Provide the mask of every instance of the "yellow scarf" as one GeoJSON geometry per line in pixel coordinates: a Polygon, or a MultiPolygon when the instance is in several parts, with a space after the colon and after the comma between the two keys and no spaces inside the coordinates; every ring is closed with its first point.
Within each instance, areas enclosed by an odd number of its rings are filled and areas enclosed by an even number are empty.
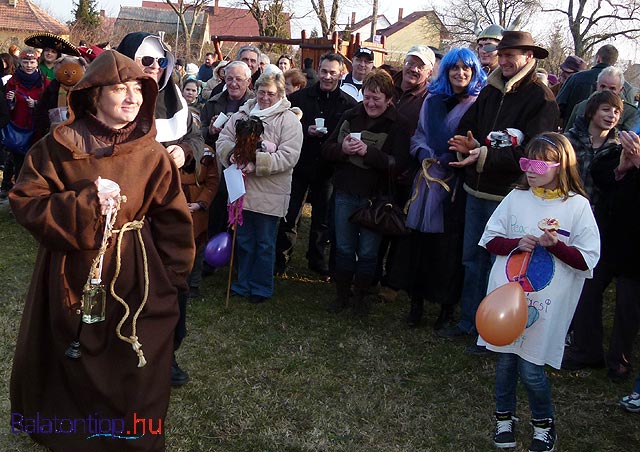
{"type": "Polygon", "coordinates": [[[530,187],[534,195],[540,198],[548,200],[555,199],[563,197],[563,195],[559,189],[554,189],[550,190],[542,187],[530,187]]]}

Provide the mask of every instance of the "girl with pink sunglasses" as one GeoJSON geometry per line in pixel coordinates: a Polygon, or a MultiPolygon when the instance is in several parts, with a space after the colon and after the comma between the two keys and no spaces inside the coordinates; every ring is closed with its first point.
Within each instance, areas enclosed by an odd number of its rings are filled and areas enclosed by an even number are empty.
{"type": "Polygon", "coordinates": [[[489,344],[480,336],[477,344],[497,353],[495,398],[496,402],[494,444],[500,448],[516,448],[514,429],[516,410],[516,389],[519,378],[527,390],[530,407],[533,436],[529,451],[555,451],[556,436],[553,405],[551,399],[550,385],[545,373],[545,364],[560,369],[563,355],[565,336],[577,305],[585,278],[590,278],[600,255],[600,242],[598,229],[578,173],[575,153],[569,141],[559,133],[543,133],[530,141],[525,149],[527,157],[518,161],[525,175],[520,185],[504,198],[489,220],[479,244],[496,256],[489,278],[488,293],[511,281],[518,281],[524,290],[528,304],[528,317],[525,331],[511,344],[500,346],[489,344]]]}

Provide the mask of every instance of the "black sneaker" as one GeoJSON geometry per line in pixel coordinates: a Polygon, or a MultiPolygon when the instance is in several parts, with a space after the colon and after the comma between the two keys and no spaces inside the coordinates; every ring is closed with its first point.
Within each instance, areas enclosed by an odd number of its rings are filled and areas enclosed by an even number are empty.
{"type": "Polygon", "coordinates": [[[529,447],[529,452],[551,452],[555,451],[555,445],[557,440],[557,436],[555,431],[553,418],[548,418],[544,419],[533,419],[531,423],[533,427],[533,439],[529,447]]]}
{"type": "Polygon", "coordinates": [[[517,418],[513,416],[511,412],[495,412],[496,426],[494,436],[494,445],[498,448],[504,449],[509,448],[515,448],[517,445],[515,437],[515,422],[517,418]]]}

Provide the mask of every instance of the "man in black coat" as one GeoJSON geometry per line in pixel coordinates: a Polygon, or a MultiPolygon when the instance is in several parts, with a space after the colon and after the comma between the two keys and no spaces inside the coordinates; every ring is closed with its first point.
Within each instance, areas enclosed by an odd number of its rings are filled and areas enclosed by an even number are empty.
{"type": "Polygon", "coordinates": [[[618,51],[613,45],[604,45],[598,49],[595,58],[595,64],[591,69],[579,72],[570,77],[563,85],[556,99],[560,110],[561,119],[566,122],[570,117],[575,105],[588,98],[592,92],[596,91],[596,81],[599,74],[604,68],[614,65],[618,58],[618,51]]]}
{"type": "Polygon", "coordinates": [[[309,268],[325,276],[329,274],[325,256],[325,249],[329,238],[328,233],[329,202],[332,194],[331,167],[320,155],[320,150],[326,138],[335,129],[343,112],[356,105],[355,100],[341,90],[339,86],[344,63],[342,56],[338,54],[325,54],[320,58],[319,73],[319,81],[315,84],[290,95],[291,106],[299,107],[303,113],[302,122],[304,137],[301,156],[294,170],[292,181],[290,202],[286,217],[280,224],[276,247],[276,273],[284,273],[296,243],[297,229],[303,206],[309,192],[309,200],[312,206],[312,215],[307,256],[309,268]],[[324,118],[324,128],[317,128],[315,118],[324,118]]]}

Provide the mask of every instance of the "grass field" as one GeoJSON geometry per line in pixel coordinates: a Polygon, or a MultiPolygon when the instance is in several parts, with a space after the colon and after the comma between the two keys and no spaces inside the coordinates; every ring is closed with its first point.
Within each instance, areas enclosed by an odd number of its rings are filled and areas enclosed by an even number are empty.
{"type": "MultiPolygon", "coordinates": [[[[464,343],[435,339],[431,326],[437,314],[435,306],[429,306],[424,324],[415,330],[407,328],[404,321],[409,302],[404,294],[394,303],[374,305],[369,319],[358,320],[345,313],[330,315],[324,309],[333,295],[333,285],[321,281],[307,271],[302,258],[304,251],[300,246],[291,273],[276,281],[276,297],[260,306],[235,301],[225,309],[226,269],[204,280],[203,297],[190,303],[188,319],[189,334],[177,356],[182,367],[190,373],[191,382],[173,391],[166,426],[167,450],[174,452],[225,451],[396,451],[463,452],[492,451],[494,359],[464,356],[464,343]]],[[[556,411],[559,452],[640,452],[640,415],[625,413],[616,401],[631,390],[632,381],[616,386],[607,380],[605,370],[568,372],[548,368],[556,411]]],[[[34,240],[11,218],[5,201],[0,206],[0,417],[5,425],[0,428],[0,451],[42,451],[25,436],[10,434],[8,388],[14,344],[36,247],[34,240]]],[[[530,416],[524,390],[520,387],[517,425],[518,452],[526,451],[531,437],[530,416]]],[[[607,294],[606,331],[610,330],[613,294],[607,294]]]]}

